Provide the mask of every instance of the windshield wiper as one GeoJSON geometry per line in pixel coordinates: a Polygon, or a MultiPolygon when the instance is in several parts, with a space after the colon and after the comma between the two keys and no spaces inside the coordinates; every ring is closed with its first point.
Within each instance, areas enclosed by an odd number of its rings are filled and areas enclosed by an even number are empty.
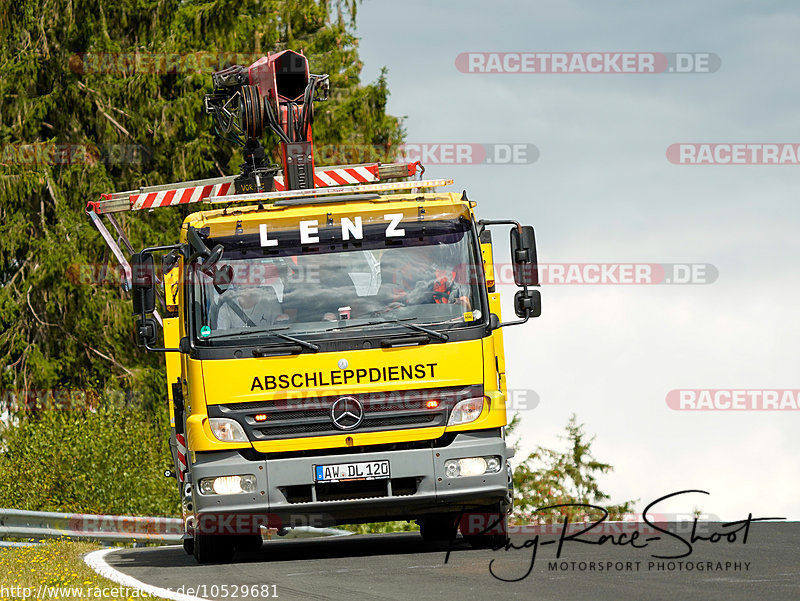
{"type": "Polygon", "coordinates": [[[406,320],[416,319],[416,317],[409,317],[402,320],[398,319],[393,319],[370,322],[359,324],[345,325],[330,329],[341,329],[357,327],[363,327],[384,324],[394,324],[427,334],[445,342],[450,339],[448,335],[440,332],[411,323],[406,323],[406,320]]]}
{"type": "Polygon", "coordinates": [[[243,336],[249,336],[259,334],[265,334],[298,344],[306,348],[315,352],[319,351],[320,346],[316,344],[279,332],[279,330],[285,330],[290,329],[287,327],[280,328],[236,332],[211,337],[210,340],[215,340],[225,338],[233,338],[243,336]]]}

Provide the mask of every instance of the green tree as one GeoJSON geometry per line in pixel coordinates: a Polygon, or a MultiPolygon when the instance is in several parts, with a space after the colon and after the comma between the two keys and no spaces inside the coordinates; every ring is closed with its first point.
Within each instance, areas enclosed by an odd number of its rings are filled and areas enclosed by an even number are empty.
{"type": "MultiPolygon", "coordinates": [[[[355,1],[330,3],[326,0],[21,0],[0,4],[0,313],[0,388],[87,388],[102,391],[127,389],[144,390],[155,405],[166,395],[161,358],[136,348],[129,301],[117,286],[83,285],[74,266],[104,264],[109,258],[103,242],[83,212],[87,202],[107,192],[239,172],[239,150],[214,138],[210,117],[203,111],[203,95],[211,90],[210,71],[222,68],[239,53],[247,53],[248,65],[255,55],[286,48],[304,51],[314,72],[331,74],[331,99],[318,108],[314,134],[316,144],[398,145],[404,136],[401,122],[385,113],[388,92],[385,74],[369,85],[361,85],[357,41],[353,34],[355,1]],[[122,147],[142,160],[107,160],[108,150],[122,147]],[[211,70],[198,63],[197,51],[217,59],[211,70]]],[[[136,247],[174,242],[187,208],[121,216],[122,225],[136,247]]]]}
{"type": "MultiPolygon", "coordinates": [[[[602,514],[594,510],[587,511],[583,508],[563,507],[541,511],[536,510],[554,505],[573,504],[590,504],[602,506],[609,512],[609,519],[618,519],[621,515],[632,511],[632,501],[611,505],[605,504],[611,497],[601,490],[597,477],[613,470],[611,465],[597,460],[592,454],[591,445],[595,438],[586,436],[583,424],[579,424],[574,413],[568,421],[565,435],[559,436],[568,443],[565,451],[557,451],[539,446],[514,470],[515,504],[514,518],[525,523],[548,523],[553,521],[562,522],[565,516],[574,521],[599,518],[602,514]]],[[[519,415],[515,415],[509,427],[512,433],[519,423],[519,415]]]]}

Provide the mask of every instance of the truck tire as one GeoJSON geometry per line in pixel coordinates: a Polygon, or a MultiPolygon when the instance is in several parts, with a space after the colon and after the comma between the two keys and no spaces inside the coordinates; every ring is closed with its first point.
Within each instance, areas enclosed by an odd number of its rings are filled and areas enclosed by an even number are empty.
{"type": "Polygon", "coordinates": [[[194,538],[183,538],[183,547],[185,551],[189,556],[194,554],[194,538]]]}
{"type": "Polygon", "coordinates": [[[234,550],[247,553],[259,551],[263,544],[263,540],[261,534],[239,535],[233,536],[234,550]]]}
{"type": "Polygon", "coordinates": [[[504,547],[508,539],[508,516],[505,503],[499,503],[495,505],[471,510],[463,515],[459,527],[463,537],[473,548],[484,549],[491,548],[498,549],[504,547]]]}
{"type": "Polygon", "coordinates": [[[193,544],[193,553],[195,558],[200,564],[229,562],[233,557],[235,551],[234,542],[231,536],[225,535],[212,535],[195,533],[193,544]]]}
{"type": "Polygon", "coordinates": [[[420,528],[420,534],[425,542],[436,542],[449,541],[455,538],[458,531],[458,525],[456,521],[458,518],[458,514],[440,514],[423,517],[418,520],[420,528]]]}

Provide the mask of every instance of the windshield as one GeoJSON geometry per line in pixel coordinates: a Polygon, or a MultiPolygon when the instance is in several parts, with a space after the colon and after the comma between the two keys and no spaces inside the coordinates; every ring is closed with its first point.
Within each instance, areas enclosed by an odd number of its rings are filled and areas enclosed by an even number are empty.
{"type": "Polygon", "coordinates": [[[302,246],[288,231],[278,238],[278,245],[261,247],[258,237],[236,236],[208,240],[207,245],[223,244],[225,252],[217,267],[218,272],[227,271],[231,278],[229,286],[215,286],[212,275],[195,270],[196,334],[200,340],[230,339],[271,330],[285,334],[309,334],[332,332],[347,336],[362,335],[367,327],[395,327],[407,333],[396,321],[414,324],[447,324],[447,328],[471,325],[483,320],[486,313],[482,304],[481,285],[483,281],[482,264],[476,260],[476,250],[469,221],[461,220],[403,224],[405,235],[401,238],[387,238],[384,227],[365,227],[361,240],[337,240],[335,235],[327,236],[326,228],[319,227],[319,240],[331,243],[302,246]]]}

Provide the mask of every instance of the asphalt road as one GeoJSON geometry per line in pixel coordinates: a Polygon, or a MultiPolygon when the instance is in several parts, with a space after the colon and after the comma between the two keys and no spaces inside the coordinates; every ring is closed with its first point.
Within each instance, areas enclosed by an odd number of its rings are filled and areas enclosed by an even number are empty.
{"type": "MultiPolygon", "coordinates": [[[[448,544],[425,544],[417,533],[410,533],[267,541],[259,552],[237,555],[230,564],[200,566],[179,547],[126,549],[108,554],[105,561],[117,570],[148,584],[208,598],[264,599],[265,590],[283,600],[403,600],[452,599],[460,601],[509,599],[618,601],[627,599],[682,600],[800,600],[800,522],[784,523],[753,523],[744,544],[741,530],[731,543],[724,537],[718,542],[696,541],[691,556],[680,559],[654,559],[652,555],[671,555],[685,553],[687,546],[675,538],[646,529],[635,543],[648,546],[637,549],[607,541],[604,545],[565,541],[560,559],[556,560],[558,534],[540,534],[536,561],[529,575],[535,534],[514,535],[511,540],[519,549],[497,550],[473,550],[459,538],[454,543],[446,563],[448,544]],[[258,595],[243,594],[242,585],[257,586],[258,595]],[[490,570],[505,580],[524,578],[512,583],[494,578],[490,570]],[[660,539],[644,542],[647,536],[660,535],[660,539]],[[222,585],[228,585],[227,597],[222,585]]],[[[711,523],[704,534],[731,531],[711,523]]],[[[687,540],[690,535],[685,527],[678,532],[687,540]]],[[[598,537],[582,536],[597,543],[598,537]]]]}

